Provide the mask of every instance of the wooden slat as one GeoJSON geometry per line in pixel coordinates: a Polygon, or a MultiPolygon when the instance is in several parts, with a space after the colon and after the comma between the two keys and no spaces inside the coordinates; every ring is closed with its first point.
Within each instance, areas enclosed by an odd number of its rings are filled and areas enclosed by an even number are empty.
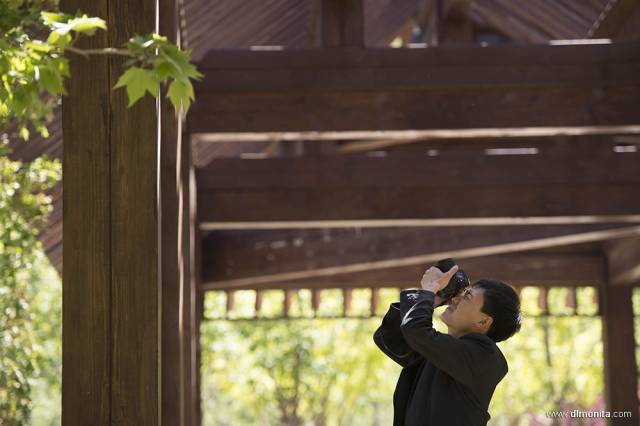
{"type": "Polygon", "coordinates": [[[197,87],[198,99],[190,116],[193,132],[370,130],[483,128],[610,125],[638,123],[638,114],[634,100],[640,97],[637,42],[622,45],[485,47],[481,48],[381,49],[345,49],[341,51],[227,52],[208,57],[200,65],[207,75],[197,87]]]}
{"type": "Polygon", "coordinates": [[[312,308],[315,313],[319,308],[321,303],[321,289],[315,288],[313,289],[312,290],[312,308]]]}
{"type": "Polygon", "coordinates": [[[377,288],[373,287],[369,290],[371,290],[370,314],[370,315],[375,317],[377,310],[377,308],[379,304],[379,291],[377,288]]]}
{"type": "Polygon", "coordinates": [[[347,287],[342,289],[343,301],[343,315],[346,317],[351,309],[352,299],[352,288],[347,287]]]}
{"type": "Polygon", "coordinates": [[[291,289],[284,289],[283,313],[284,317],[288,317],[290,313],[292,302],[293,294],[293,290],[291,289]]]}
{"type": "Polygon", "coordinates": [[[228,316],[230,312],[234,310],[235,300],[235,294],[233,290],[227,290],[226,293],[226,309],[225,307],[226,315],[228,316]]]}
{"type": "Polygon", "coordinates": [[[259,316],[262,308],[263,300],[263,291],[261,290],[256,290],[255,295],[255,303],[254,307],[256,316],[259,316]]]}
{"type": "Polygon", "coordinates": [[[538,306],[542,312],[543,315],[548,315],[549,313],[547,299],[548,293],[548,289],[545,287],[541,287],[537,290],[539,290],[538,302],[538,306]]]}
{"type": "Polygon", "coordinates": [[[576,289],[574,288],[568,288],[566,301],[565,303],[567,307],[571,309],[572,312],[577,312],[577,306],[576,289]]]}

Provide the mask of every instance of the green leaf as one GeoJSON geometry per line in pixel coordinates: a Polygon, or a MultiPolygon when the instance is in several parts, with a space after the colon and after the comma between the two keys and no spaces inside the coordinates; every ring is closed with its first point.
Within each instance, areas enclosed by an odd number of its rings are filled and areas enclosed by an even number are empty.
{"type": "Polygon", "coordinates": [[[52,94],[66,94],[63,83],[62,76],[57,72],[43,66],[40,70],[40,77],[39,81],[42,88],[43,88],[52,94]]]}
{"type": "Polygon", "coordinates": [[[87,35],[91,36],[95,34],[98,29],[106,30],[106,23],[103,19],[95,17],[88,17],[86,14],[78,18],[74,18],[69,21],[68,26],[69,27],[68,31],[73,31],[87,35]]]}
{"type": "Polygon", "coordinates": [[[131,67],[120,77],[113,89],[126,87],[129,102],[128,106],[130,107],[144,95],[145,91],[150,93],[153,97],[158,97],[159,83],[155,76],[153,71],[136,67],[131,67]]]}
{"type": "Polygon", "coordinates": [[[52,25],[56,23],[63,23],[68,21],[72,16],[62,13],[55,13],[42,11],[41,15],[43,22],[47,25],[52,25]]]}
{"type": "Polygon", "coordinates": [[[63,33],[57,30],[53,30],[50,34],[47,40],[47,43],[51,44],[61,49],[63,49],[70,43],[72,39],[71,35],[67,33],[63,33]]]}
{"type": "Polygon", "coordinates": [[[193,88],[190,82],[185,83],[179,80],[174,80],[171,84],[168,91],[167,95],[172,103],[176,111],[179,111],[181,105],[183,108],[183,113],[186,114],[190,107],[191,102],[194,98],[193,88]]]}

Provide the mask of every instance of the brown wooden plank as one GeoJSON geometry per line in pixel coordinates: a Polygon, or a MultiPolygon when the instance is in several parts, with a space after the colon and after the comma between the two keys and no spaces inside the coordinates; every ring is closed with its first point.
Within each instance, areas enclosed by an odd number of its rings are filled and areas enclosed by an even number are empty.
{"type": "Polygon", "coordinates": [[[489,156],[460,159],[431,157],[401,158],[367,158],[357,157],[250,160],[227,159],[214,162],[210,167],[198,171],[200,216],[201,222],[298,221],[431,218],[603,215],[636,214],[640,209],[640,200],[635,196],[640,178],[637,163],[638,153],[612,155],[606,158],[543,155],[529,156],[489,156]],[[459,203],[461,199],[475,208],[461,210],[459,203]]]}
{"type": "MultiPolygon", "coordinates": [[[[253,231],[248,232],[226,231],[213,233],[203,241],[204,275],[206,281],[214,281],[313,269],[424,254],[514,242],[546,237],[558,236],[625,226],[621,225],[599,224],[598,225],[500,226],[423,228],[395,228],[307,230],[253,231]]],[[[577,272],[574,266],[572,273],[577,272]]]]}
{"type": "MultiPolygon", "coordinates": [[[[595,286],[602,283],[604,271],[601,254],[578,254],[567,253],[563,254],[526,252],[524,253],[510,254],[472,258],[455,258],[469,274],[472,281],[485,277],[492,277],[503,280],[515,286],[541,286],[548,287],[563,286],[570,287],[595,286]]],[[[419,284],[419,280],[428,265],[415,265],[411,266],[383,269],[325,277],[316,277],[304,280],[280,281],[229,287],[223,285],[219,286],[214,282],[203,282],[200,288],[209,290],[244,289],[282,289],[286,288],[297,289],[307,288],[316,289],[366,288],[411,287],[419,284]]]]}
{"type": "MultiPolygon", "coordinates": [[[[197,169],[199,191],[217,190],[304,189],[357,188],[455,187],[485,187],[491,185],[534,185],[566,183],[574,184],[608,182],[626,184],[640,184],[640,171],[637,166],[640,159],[640,152],[620,154],[612,153],[606,157],[592,157],[588,151],[559,154],[470,156],[463,158],[442,158],[425,155],[412,157],[380,157],[349,156],[306,158],[276,158],[257,160],[233,158],[217,159],[204,168],[197,169]]],[[[599,152],[597,146],[593,152],[599,152]]]]}
{"type": "Polygon", "coordinates": [[[351,309],[352,299],[352,292],[353,288],[346,287],[342,289],[343,301],[343,316],[347,316],[351,309]]]}
{"type": "MultiPolygon", "coordinates": [[[[158,114],[155,99],[146,96],[129,109],[126,92],[122,90],[109,90],[112,120],[108,129],[111,141],[111,246],[112,260],[111,267],[112,289],[111,300],[113,341],[111,347],[111,378],[112,382],[111,419],[112,424],[136,424],[155,425],[161,423],[161,395],[160,369],[161,355],[161,319],[159,262],[161,258],[158,224],[160,207],[158,203],[158,114]]],[[[156,31],[155,2],[147,0],[137,0],[124,3],[109,2],[107,22],[112,46],[121,46],[132,36],[156,31]]],[[[114,86],[122,69],[123,57],[109,60],[110,87],[114,86]]]]}
{"type": "Polygon", "coordinates": [[[605,249],[608,254],[608,266],[611,285],[636,285],[640,280],[640,238],[628,238],[616,241],[611,241],[605,244],[605,249]]]}
{"type": "MultiPolygon", "coordinates": [[[[62,425],[69,426],[93,425],[111,426],[111,348],[113,343],[111,324],[111,270],[112,254],[111,250],[110,161],[111,150],[108,129],[110,125],[110,104],[108,94],[110,90],[109,67],[106,57],[94,57],[89,60],[73,55],[69,59],[74,78],[68,80],[66,86],[69,96],[63,101],[62,124],[65,137],[63,160],[64,211],[63,250],[65,273],[63,277],[62,408],[62,425]]],[[[62,0],[60,7],[68,14],[80,9],[91,16],[108,16],[107,1],[62,0]]],[[[98,32],[92,37],[80,38],[78,46],[84,48],[102,48],[109,45],[107,32],[98,32]]]]}
{"type": "Polygon", "coordinates": [[[321,302],[321,289],[314,288],[313,290],[312,288],[312,308],[314,312],[318,310],[321,302]]]}
{"type": "Polygon", "coordinates": [[[370,314],[371,316],[375,316],[376,312],[377,312],[377,308],[379,304],[379,290],[376,288],[372,287],[371,289],[370,314]]]}
{"type": "MultiPolygon", "coordinates": [[[[507,70],[512,66],[537,66],[542,73],[541,66],[567,65],[572,66],[579,64],[585,66],[609,63],[632,63],[638,60],[638,43],[628,42],[627,43],[584,45],[553,46],[547,45],[500,45],[480,47],[476,46],[463,46],[416,49],[371,48],[363,49],[348,48],[342,49],[297,49],[277,51],[219,50],[213,51],[196,64],[200,69],[207,73],[207,77],[199,84],[198,88],[215,87],[228,92],[235,92],[239,88],[214,81],[211,71],[256,70],[263,72],[267,70],[342,69],[361,68],[404,68],[423,67],[427,69],[448,66],[466,67],[473,66],[499,67],[507,70]]],[[[262,87],[269,82],[264,80],[256,82],[245,82],[244,84],[262,87]]],[[[481,77],[469,77],[479,85],[484,81],[481,77]]],[[[468,68],[470,75],[474,69],[468,68]]],[[[321,84],[321,80],[311,83],[321,84]]],[[[481,75],[487,75],[486,69],[481,75]]],[[[521,83],[526,84],[524,77],[521,83]]],[[[401,84],[396,81],[390,84],[401,84]]],[[[239,76],[233,80],[240,80],[239,76]]],[[[419,84],[431,84],[426,82],[419,84]]]]}
{"type": "Polygon", "coordinates": [[[603,326],[603,344],[605,387],[605,400],[608,411],[630,411],[633,418],[618,419],[612,424],[621,425],[637,425],[639,421],[638,416],[638,399],[637,395],[638,377],[635,351],[636,351],[634,332],[634,317],[632,303],[632,287],[606,285],[601,287],[601,306],[603,326]]]}
{"type": "Polygon", "coordinates": [[[310,50],[291,52],[219,52],[201,63],[207,77],[197,86],[198,99],[190,117],[194,132],[363,130],[580,126],[638,123],[638,114],[633,102],[640,98],[638,44],[630,42],[622,45],[485,47],[481,48],[381,49],[344,49],[329,53],[310,50]]]}
{"type": "Polygon", "coordinates": [[[203,222],[240,222],[297,221],[390,219],[467,217],[478,218],[545,216],[608,215],[633,214],[638,213],[637,185],[604,184],[516,186],[510,187],[505,186],[484,188],[456,188],[454,199],[450,188],[407,188],[339,189],[320,191],[304,190],[216,191],[199,193],[199,204],[203,210],[201,218],[203,222]],[[465,200],[465,204],[474,209],[461,209],[459,200],[465,200]]]}
{"type": "Polygon", "coordinates": [[[555,88],[543,90],[532,88],[456,90],[438,89],[429,90],[367,91],[350,92],[324,91],[312,94],[278,92],[240,95],[232,94],[200,94],[190,116],[192,126],[195,132],[282,131],[325,131],[427,129],[460,129],[557,126],[580,128],[595,125],[625,125],[639,123],[639,113],[634,108],[640,98],[640,89],[636,87],[607,87],[601,89],[567,88],[555,88]]]}

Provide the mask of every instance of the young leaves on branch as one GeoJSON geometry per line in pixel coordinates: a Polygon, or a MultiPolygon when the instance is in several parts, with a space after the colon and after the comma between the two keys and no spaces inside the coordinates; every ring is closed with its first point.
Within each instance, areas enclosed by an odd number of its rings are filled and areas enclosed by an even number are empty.
{"type": "Polygon", "coordinates": [[[130,107],[146,93],[158,98],[161,84],[167,86],[167,96],[178,113],[186,114],[194,98],[191,80],[202,76],[190,62],[190,50],[182,51],[165,37],[154,34],[132,37],[125,46],[93,49],[81,49],[76,44],[80,36],[92,37],[97,31],[107,29],[105,20],[83,14],[71,15],[50,11],[42,11],[46,7],[51,7],[53,3],[42,1],[12,1],[0,1],[0,127],[5,128],[12,124],[16,125],[17,132],[25,141],[30,135],[29,128],[33,128],[44,137],[48,136],[47,125],[52,118],[53,108],[60,103],[60,95],[66,95],[64,84],[70,73],[67,54],[76,54],[88,57],[92,55],[119,55],[128,58],[124,63],[124,71],[113,88],[126,89],[130,107]]]}

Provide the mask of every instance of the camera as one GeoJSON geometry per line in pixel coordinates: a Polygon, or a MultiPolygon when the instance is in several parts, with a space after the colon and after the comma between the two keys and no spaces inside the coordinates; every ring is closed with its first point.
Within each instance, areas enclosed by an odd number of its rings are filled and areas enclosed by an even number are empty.
{"type": "MultiPolygon", "coordinates": [[[[451,278],[448,283],[443,289],[439,290],[436,294],[443,299],[443,304],[447,303],[463,289],[471,285],[469,278],[463,269],[459,267],[455,274],[451,278]]],[[[447,258],[438,261],[434,266],[443,272],[447,272],[456,264],[452,258],[447,258]]]]}

